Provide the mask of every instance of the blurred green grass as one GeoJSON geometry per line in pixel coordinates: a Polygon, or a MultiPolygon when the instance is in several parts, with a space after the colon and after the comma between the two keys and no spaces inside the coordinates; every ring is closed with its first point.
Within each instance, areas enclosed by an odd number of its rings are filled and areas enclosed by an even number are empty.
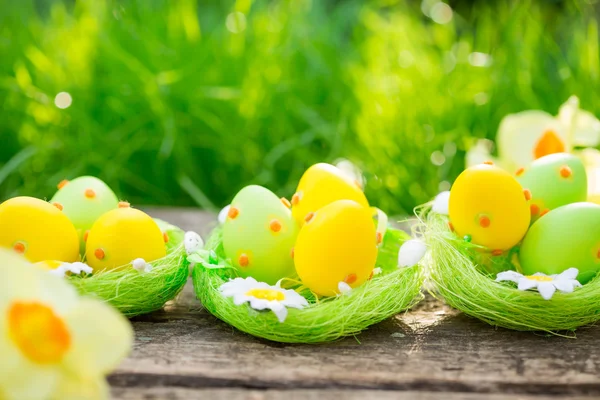
{"type": "Polygon", "coordinates": [[[434,0],[419,2],[399,0],[361,1],[250,1],[136,0],[127,1],[25,1],[4,3],[0,8],[0,200],[19,194],[50,198],[59,180],[83,174],[95,174],[108,182],[119,195],[135,204],[198,205],[204,208],[222,207],[244,184],[262,184],[282,195],[291,195],[302,172],[312,163],[346,157],[362,167],[368,179],[367,193],[372,203],[394,214],[406,213],[448,186],[464,165],[464,152],[477,137],[493,138],[502,115],[534,107],[554,113],[571,94],[579,95],[583,108],[600,115],[598,6],[592,1],[451,2],[449,7],[434,0]],[[73,104],[62,110],[54,104],[58,92],[69,92],[73,104]]]}

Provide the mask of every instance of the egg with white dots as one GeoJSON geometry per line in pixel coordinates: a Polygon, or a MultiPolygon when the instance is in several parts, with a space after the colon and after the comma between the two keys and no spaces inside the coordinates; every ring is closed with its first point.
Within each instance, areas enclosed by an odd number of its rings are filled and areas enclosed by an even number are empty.
{"type": "Polygon", "coordinates": [[[250,277],[273,285],[283,278],[295,276],[294,263],[294,246],[298,232],[298,226],[293,217],[287,200],[279,198],[271,191],[261,186],[255,185],[250,185],[239,191],[231,202],[223,226],[223,246],[226,255],[236,269],[239,276],[250,277]]]}
{"type": "Polygon", "coordinates": [[[378,253],[376,227],[371,210],[352,200],[337,200],[319,209],[308,219],[299,232],[295,250],[295,264],[296,270],[303,284],[316,294],[320,296],[334,296],[346,291],[341,288],[356,288],[368,280],[373,273],[378,253]]]}

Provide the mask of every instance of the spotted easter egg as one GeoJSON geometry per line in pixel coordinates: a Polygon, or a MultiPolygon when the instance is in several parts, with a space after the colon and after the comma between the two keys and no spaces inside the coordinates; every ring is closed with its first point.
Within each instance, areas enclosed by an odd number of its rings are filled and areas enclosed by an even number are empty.
{"type": "Polygon", "coordinates": [[[293,250],[298,231],[298,227],[292,216],[286,200],[279,198],[269,190],[257,185],[246,186],[239,191],[232,201],[225,221],[223,225],[223,244],[226,255],[237,269],[240,276],[245,277],[252,277],[259,281],[274,284],[282,278],[294,275],[293,250]]]}
{"type": "Polygon", "coordinates": [[[531,196],[530,208],[533,222],[549,211],[566,204],[587,201],[587,178],[585,168],[580,158],[567,153],[556,153],[545,156],[534,161],[526,168],[519,169],[516,173],[517,179],[521,184],[523,188],[527,189],[531,196]]]}
{"type": "Polygon", "coordinates": [[[527,199],[527,195],[514,177],[504,170],[493,165],[482,164],[468,168],[459,175],[451,189],[449,204],[449,215],[452,227],[460,237],[470,237],[472,242],[489,248],[496,252],[509,249],[518,243],[524,236],[529,226],[530,220],[530,212],[527,199]]]}
{"type": "Polygon", "coordinates": [[[319,163],[308,168],[301,178],[296,191],[292,198],[292,214],[300,226],[304,225],[306,216],[331,203],[334,201],[343,199],[352,200],[365,207],[370,206],[361,188],[360,182],[354,181],[342,170],[332,165],[324,163],[319,163]]]}
{"type": "Polygon", "coordinates": [[[96,220],[89,232],[86,243],[86,261],[95,272],[116,269],[126,265],[139,258],[149,262],[162,258],[166,255],[165,237],[157,224],[152,218],[142,211],[128,207],[123,207],[109,211],[96,220]]]}
{"type": "Polygon", "coordinates": [[[62,208],[63,212],[73,223],[78,232],[80,239],[80,249],[83,254],[85,248],[85,240],[86,234],[92,226],[95,221],[103,214],[118,207],[119,201],[113,191],[101,180],[95,177],[89,176],[81,176],[70,181],[64,180],[58,186],[58,190],[49,202],[51,202],[62,208]]]}
{"type": "Polygon", "coordinates": [[[304,225],[299,232],[295,250],[295,262],[296,270],[303,284],[315,293],[322,296],[330,296],[338,294],[340,290],[340,281],[353,288],[357,287],[369,279],[375,266],[377,255],[376,227],[370,209],[352,200],[337,200],[317,210],[314,214],[304,225]]]}
{"type": "Polygon", "coordinates": [[[558,274],[567,269],[574,267],[579,270],[578,280],[582,283],[589,282],[600,270],[600,205],[587,202],[579,202],[570,204],[554,209],[538,220],[532,225],[524,239],[519,252],[519,259],[523,271],[527,276],[539,272],[547,274],[558,274]]]}
{"type": "Polygon", "coordinates": [[[0,204],[0,247],[12,248],[15,252],[22,254],[33,263],[50,259],[54,259],[69,262],[76,262],[79,258],[79,244],[77,232],[69,218],[58,208],[40,199],[29,197],[15,197],[0,204]]]}

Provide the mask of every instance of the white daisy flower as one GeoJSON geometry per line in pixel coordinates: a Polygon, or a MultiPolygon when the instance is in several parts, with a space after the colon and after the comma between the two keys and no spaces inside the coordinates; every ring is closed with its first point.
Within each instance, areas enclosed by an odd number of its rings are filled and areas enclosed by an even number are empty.
{"type": "Polygon", "coordinates": [[[248,302],[251,307],[257,310],[261,310],[270,309],[277,317],[280,323],[284,322],[288,314],[287,307],[301,309],[308,306],[308,301],[302,296],[295,291],[281,288],[279,281],[275,287],[264,282],[259,282],[250,276],[246,278],[236,278],[223,284],[219,289],[223,296],[228,297],[233,297],[234,305],[240,305],[248,302]]]}
{"type": "Polygon", "coordinates": [[[550,300],[554,294],[556,290],[566,293],[574,292],[574,288],[583,286],[576,279],[579,270],[575,268],[569,268],[560,274],[548,275],[541,273],[537,273],[527,276],[515,271],[507,271],[498,273],[496,281],[511,281],[517,283],[519,290],[523,290],[536,289],[545,300],[550,300]]]}
{"type": "Polygon", "coordinates": [[[382,268],[378,267],[377,267],[373,269],[373,276],[374,276],[378,275],[382,273],[382,268]]]}
{"type": "Polygon", "coordinates": [[[138,272],[143,273],[148,273],[152,271],[152,265],[148,263],[142,258],[138,258],[134,260],[133,259],[132,264],[133,268],[137,270],[138,272]]]}
{"type": "Polygon", "coordinates": [[[416,239],[412,239],[403,243],[399,250],[398,257],[398,267],[411,267],[419,263],[426,253],[427,249],[426,245],[422,240],[416,239]]]}
{"type": "Polygon", "coordinates": [[[51,274],[60,277],[65,277],[66,273],[69,272],[72,274],[79,275],[83,273],[90,274],[94,271],[92,268],[86,264],[81,262],[67,263],[69,262],[63,262],[57,267],[48,271],[51,274]]]}
{"type": "Polygon", "coordinates": [[[184,236],[184,244],[186,251],[188,255],[198,250],[203,248],[204,244],[203,240],[200,235],[192,231],[187,231],[184,236]]]}
{"type": "Polygon", "coordinates": [[[438,194],[435,198],[433,202],[432,208],[432,212],[443,215],[449,215],[449,205],[450,191],[445,191],[438,194]]]}

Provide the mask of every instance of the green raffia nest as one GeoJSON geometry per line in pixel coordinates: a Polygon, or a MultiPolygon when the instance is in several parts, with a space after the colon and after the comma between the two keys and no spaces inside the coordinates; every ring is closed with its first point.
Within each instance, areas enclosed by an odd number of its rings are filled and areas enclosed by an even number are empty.
{"type": "Polygon", "coordinates": [[[123,314],[128,317],[144,314],[161,309],[166,302],[175,298],[187,281],[189,274],[189,266],[183,240],[184,232],[179,228],[159,220],[156,220],[163,231],[167,233],[169,239],[167,243],[167,256],[149,263],[152,267],[152,271],[145,273],[140,273],[130,265],[115,271],[104,271],[87,276],[71,276],[69,280],[81,294],[93,296],[109,303],[116,308],[123,314]]]}
{"type": "Polygon", "coordinates": [[[520,331],[543,331],[561,336],[560,331],[572,331],[581,326],[593,323],[600,320],[600,276],[571,293],[556,292],[551,300],[544,300],[537,291],[522,291],[517,289],[515,284],[495,281],[496,273],[516,269],[511,259],[517,256],[515,252],[503,256],[493,257],[484,248],[466,242],[449,230],[448,217],[431,212],[429,206],[425,205],[415,212],[422,219],[419,226],[429,248],[429,278],[448,304],[470,316],[477,318],[492,325],[520,331]]]}
{"type": "Polygon", "coordinates": [[[388,228],[378,255],[376,266],[381,268],[382,272],[349,293],[338,297],[316,299],[308,289],[298,291],[309,301],[309,306],[301,310],[290,308],[286,321],[281,324],[272,312],[254,310],[246,303],[239,306],[234,305],[232,298],[227,298],[220,293],[219,287],[237,275],[226,259],[222,244],[222,231],[219,227],[212,232],[201,255],[201,261],[194,267],[192,275],[196,294],[206,309],[220,319],[249,334],[274,341],[292,343],[315,343],[332,341],[342,337],[357,334],[368,327],[416,304],[422,299],[421,288],[423,278],[422,269],[419,265],[409,268],[397,269],[397,256],[399,247],[408,237],[407,233],[388,228]]]}

